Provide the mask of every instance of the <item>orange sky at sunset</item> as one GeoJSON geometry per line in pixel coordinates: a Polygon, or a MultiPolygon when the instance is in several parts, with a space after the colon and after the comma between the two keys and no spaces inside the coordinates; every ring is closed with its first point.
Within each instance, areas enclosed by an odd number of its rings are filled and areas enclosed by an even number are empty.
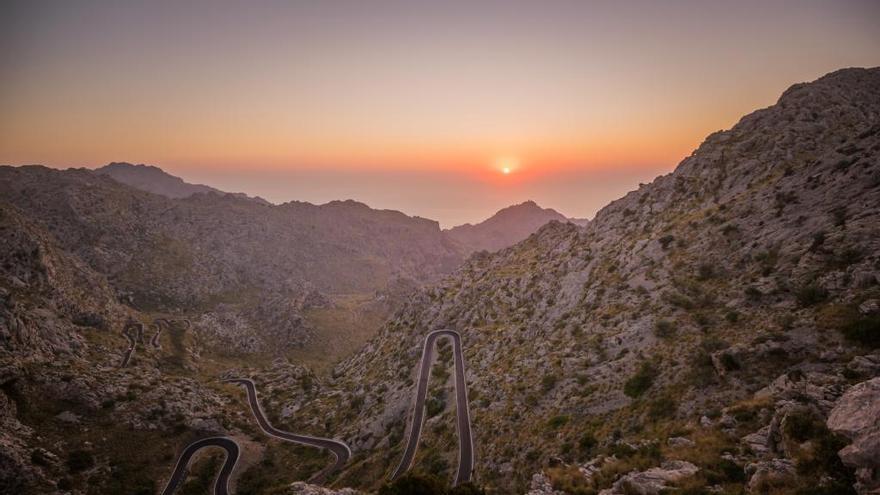
{"type": "Polygon", "coordinates": [[[507,205],[530,199],[571,216],[588,217],[610,200],[671,169],[710,133],[730,126],[749,111],[772,104],[786,87],[846,66],[880,66],[880,3],[867,1],[623,2],[311,2],[205,3],[203,2],[6,2],[0,20],[0,164],[97,167],[113,160],[153,164],[191,181],[265,197],[273,201],[353,199],[439,220],[443,226],[478,220],[507,205]]]}

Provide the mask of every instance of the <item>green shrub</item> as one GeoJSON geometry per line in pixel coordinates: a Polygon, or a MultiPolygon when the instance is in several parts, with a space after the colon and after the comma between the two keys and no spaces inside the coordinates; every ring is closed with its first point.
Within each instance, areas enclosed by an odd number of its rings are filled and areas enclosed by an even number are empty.
{"type": "Polygon", "coordinates": [[[692,357],[690,361],[690,371],[688,375],[690,382],[697,387],[701,388],[716,383],[716,375],[714,366],[710,354],[704,350],[698,350],[692,357]]]}
{"type": "Polygon", "coordinates": [[[426,401],[426,414],[429,418],[441,413],[446,407],[446,401],[445,392],[441,389],[431,395],[426,401]]]}
{"type": "Polygon", "coordinates": [[[556,429],[567,424],[570,418],[566,415],[559,415],[552,417],[548,420],[547,425],[552,429],[556,429]]]}
{"type": "Polygon", "coordinates": [[[735,371],[740,369],[741,367],[739,363],[733,355],[727,353],[723,353],[720,357],[721,365],[728,371],[735,371]]]}
{"type": "Polygon", "coordinates": [[[624,383],[624,393],[631,398],[635,398],[640,396],[652,386],[656,372],[655,368],[650,363],[644,362],[637,372],[624,383]]]}
{"type": "Polygon", "coordinates": [[[581,452],[585,454],[590,454],[597,444],[597,440],[592,432],[585,432],[580,438],[578,442],[578,447],[581,452]]]}
{"type": "Polygon", "coordinates": [[[677,292],[667,292],[663,294],[666,301],[673,305],[686,310],[690,310],[695,308],[696,304],[692,299],[684,295],[677,292]]]}
{"type": "Polygon", "coordinates": [[[66,463],[69,470],[74,473],[81,472],[91,468],[95,465],[94,455],[90,452],[85,450],[74,450],[69,453],[66,463]]]}
{"type": "Polygon", "coordinates": [[[388,484],[386,484],[379,489],[378,495],[446,495],[448,491],[444,483],[434,476],[417,474],[407,474],[388,484]]]}
{"type": "Polygon", "coordinates": [[[45,455],[43,451],[39,450],[33,450],[30,457],[32,463],[39,466],[49,466],[50,462],[49,458],[45,455]]]}
{"type": "Polygon", "coordinates": [[[716,276],[716,271],[714,265],[707,263],[702,263],[698,265],[697,274],[697,279],[705,281],[712,278],[716,276]]]}
{"type": "Polygon", "coordinates": [[[742,483],[746,481],[747,477],[743,467],[728,459],[720,458],[708,463],[704,469],[704,475],[709,484],[734,483],[742,483]]]}
{"type": "Polygon", "coordinates": [[[450,495],[486,495],[485,490],[471,482],[466,482],[455,487],[451,489],[448,493],[450,495]]]}
{"type": "Polygon", "coordinates": [[[756,254],[755,259],[760,265],[762,276],[768,276],[773,272],[779,259],[779,254],[778,249],[773,248],[756,254]]]}
{"type": "Polygon", "coordinates": [[[655,324],[655,333],[658,337],[665,338],[671,337],[675,334],[676,330],[674,323],[668,320],[658,320],[655,324]]]}
{"type": "Polygon", "coordinates": [[[817,419],[811,414],[804,412],[797,412],[789,414],[785,418],[785,426],[784,431],[787,436],[798,442],[804,442],[812,438],[818,434],[821,428],[817,423],[817,419]]]}
{"type": "Polygon", "coordinates": [[[750,300],[755,301],[760,299],[764,295],[758,288],[751,286],[749,286],[744,289],[744,293],[746,297],[750,300]]]}
{"type": "Polygon", "coordinates": [[[880,347],[880,315],[873,315],[865,317],[860,317],[844,324],[841,330],[845,338],[849,340],[870,348],[876,348],[880,347]]]}
{"type": "Polygon", "coordinates": [[[553,389],[556,385],[558,378],[555,374],[548,374],[543,377],[541,383],[543,392],[548,392],[553,389]]]}
{"type": "Polygon", "coordinates": [[[648,410],[649,415],[653,419],[659,419],[670,418],[676,415],[678,407],[677,402],[667,395],[664,395],[651,403],[648,410]]]}
{"type": "Polygon", "coordinates": [[[795,295],[796,299],[800,306],[805,307],[813,306],[824,301],[828,298],[828,291],[817,285],[813,284],[809,284],[802,287],[796,291],[795,295]]]}

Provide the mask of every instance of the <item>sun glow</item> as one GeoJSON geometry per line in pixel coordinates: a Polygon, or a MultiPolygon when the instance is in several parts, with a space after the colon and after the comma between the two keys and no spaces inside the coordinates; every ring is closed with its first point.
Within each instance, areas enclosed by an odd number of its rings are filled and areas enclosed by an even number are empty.
{"type": "Polygon", "coordinates": [[[509,175],[514,172],[519,168],[520,164],[519,160],[514,157],[505,156],[507,157],[500,157],[496,159],[494,164],[496,170],[500,171],[503,175],[509,175]]]}

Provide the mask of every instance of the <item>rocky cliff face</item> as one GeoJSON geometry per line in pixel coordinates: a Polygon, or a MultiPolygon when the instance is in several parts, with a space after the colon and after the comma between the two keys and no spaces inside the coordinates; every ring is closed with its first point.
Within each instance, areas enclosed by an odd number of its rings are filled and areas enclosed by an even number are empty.
{"type": "MultiPolygon", "coordinates": [[[[857,456],[836,456],[847,442],[823,425],[830,410],[849,386],[878,375],[880,206],[880,69],[851,69],[789,88],[775,105],[746,116],[731,130],[713,134],[672,172],[608,205],[585,228],[553,221],[521,243],[495,254],[474,256],[450,278],[417,294],[362,352],[338,366],[344,402],[355,401],[360,408],[303,409],[302,414],[330,417],[364,459],[357,468],[378,478],[396,463],[412,391],[413,373],[427,331],[450,327],[463,333],[475,437],[477,480],[507,492],[527,489],[532,473],[543,471],[553,489],[573,493],[655,493],[661,488],[638,480],[661,479],[665,485],[728,491],[851,487],[856,468],[864,487],[876,480],[876,466],[857,456]],[[665,467],[669,462],[688,463],[686,471],[665,467]]],[[[428,420],[416,468],[451,477],[456,462],[453,397],[446,373],[438,372],[434,387],[437,403],[428,420]]]]}
{"type": "Polygon", "coordinates": [[[566,217],[552,209],[542,208],[532,201],[528,201],[523,203],[504,208],[488,219],[475,225],[467,224],[452,228],[445,231],[449,237],[464,246],[467,252],[482,251],[496,251],[510,246],[525,239],[544,225],[552,221],[567,222],[566,217]]]}

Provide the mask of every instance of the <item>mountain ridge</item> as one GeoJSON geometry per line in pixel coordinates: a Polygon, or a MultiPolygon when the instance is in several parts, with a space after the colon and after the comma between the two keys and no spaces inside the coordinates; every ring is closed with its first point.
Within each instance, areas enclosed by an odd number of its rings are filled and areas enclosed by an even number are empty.
{"type": "Polygon", "coordinates": [[[482,251],[496,251],[512,245],[526,238],[546,223],[556,220],[565,222],[570,221],[564,216],[551,208],[542,208],[533,201],[529,200],[524,202],[503,208],[484,221],[474,224],[467,223],[444,230],[450,237],[464,246],[469,252],[482,251]]]}
{"type": "Polygon", "coordinates": [[[270,203],[259,197],[251,197],[243,193],[235,193],[223,191],[207,185],[188,183],[181,178],[170,174],[161,168],[153,165],[137,164],[137,165],[126,162],[113,162],[93,170],[96,174],[108,176],[119,182],[144,191],[157,194],[174,199],[181,199],[196,194],[214,194],[235,196],[266,204],[270,203]]]}

